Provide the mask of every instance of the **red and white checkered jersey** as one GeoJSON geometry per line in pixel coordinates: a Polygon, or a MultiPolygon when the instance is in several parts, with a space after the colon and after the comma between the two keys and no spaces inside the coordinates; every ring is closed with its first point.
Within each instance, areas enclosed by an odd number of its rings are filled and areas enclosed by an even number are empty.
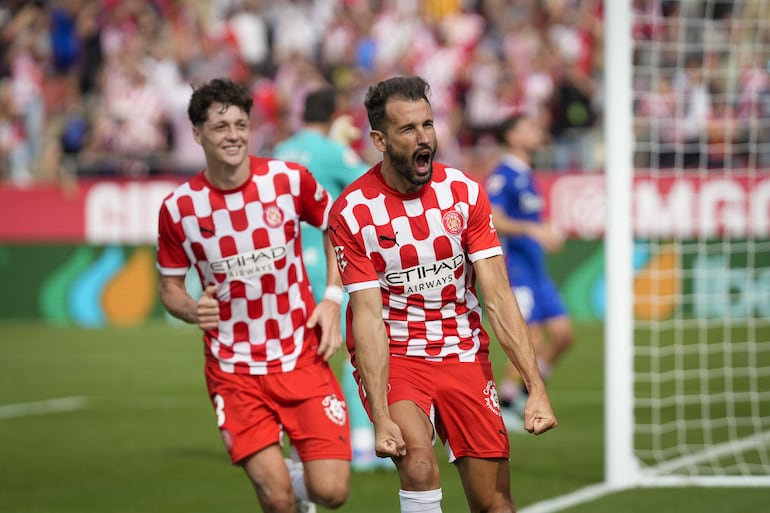
{"type": "Polygon", "coordinates": [[[204,333],[207,357],[216,358],[222,371],[234,373],[265,374],[287,372],[315,361],[318,342],[317,330],[305,330],[305,322],[315,305],[301,254],[300,220],[325,230],[332,198],[316,181],[307,169],[297,164],[251,156],[251,178],[238,189],[224,191],[215,189],[201,173],[179,187],[165,199],[160,209],[157,266],[162,275],[184,275],[190,266],[197,268],[203,287],[216,283],[220,310],[219,328],[204,333]]]}
{"type": "MultiPolygon", "coordinates": [[[[377,287],[381,288],[384,318],[392,355],[405,355],[431,360],[488,361],[489,338],[482,326],[482,311],[475,289],[475,274],[472,263],[481,259],[503,254],[493,223],[489,201],[483,187],[459,170],[434,162],[432,181],[414,194],[400,194],[385,183],[378,164],[349,186],[334,204],[329,221],[329,231],[344,285],[348,292],[377,287]]],[[[354,358],[352,311],[348,308],[348,349],[354,358]]]]}

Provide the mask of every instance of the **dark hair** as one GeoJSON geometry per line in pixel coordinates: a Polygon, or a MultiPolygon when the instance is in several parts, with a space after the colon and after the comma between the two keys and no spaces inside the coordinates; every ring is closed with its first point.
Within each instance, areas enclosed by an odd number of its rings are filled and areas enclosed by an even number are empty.
{"type": "Polygon", "coordinates": [[[325,87],[321,89],[313,91],[306,95],[303,116],[303,121],[308,122],[327,122],[331,120],[335,110],[336,100],[336,91],[332,88],[325,87]]]}
{"type": "Polygon", "coordinates": [[[503,145],[507,144],[506,139],[507,133],[511,130],[515,128],[524,117],[524,116],[519,114],[515,114],[506,118],[495,127],[494,135],[496,140],[499,144],[503,145]]]}
{"type": "Polygon", "coordinates": [[[410,101],[424,100],[430,104],[428,97],[430,90],[429,84],[419,76],[395,77],[381,81],[368,89],[364,103],[367,110],[368,119],[372,129],[384,131],[386,121],[386,102],[392,98],[410,101]]]}
{"type": "Polygon", "coordinates": [[[208,116],[208,111],[212,104],[217,103],[221,103],[224,107],[234,106],[238,107],[249,115],[253,104],[253,100],[245,87],[229,79],[223,78],[216,78],[195,87],[188,108],[188,116],[193,125],[197,126],[205,122],[208,116]]]}

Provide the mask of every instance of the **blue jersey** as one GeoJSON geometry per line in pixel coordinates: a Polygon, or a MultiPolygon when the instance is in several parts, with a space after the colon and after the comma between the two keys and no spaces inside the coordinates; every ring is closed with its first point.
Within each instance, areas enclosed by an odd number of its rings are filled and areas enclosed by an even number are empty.
{"type": "MultiPolygon", "coordinates": [[[[555,285],[548,275],[544,250],[536,240],[526,235],[501,236],[510,280],[515,292],[523,315],[528,322],[537,322],[564,314],[565,310],[555,285]]],[[[533,177],[531,168],[524,162],[512,155],[506,155],[487,178],[486,187],[491,204],[502,209],[509,218],[522,221],[542,222],[542,212],[544,205],[544,200],[533,177]]]]}
{"type": "MultiPolygon", "coordinates": [[[[542,211],[544,202],[533,178],[531,170],[524,162],[512,156],[508,155],[500,162],[487,179],[487,191],[492,205],[500,207],[510,219],[523,221],[542,222],[542,211]]],[[[502,241],[509,267],[518,275],[525,273],[529,274],[545,272],[544,250],[536,240],[528,236],[522,235],[510,235],[502,237],[502,241]]],[[[511,276],[512,281],[517,277],[511,276]]]]}
{"type": "MultiPolygon", "coordinates": [[[[298,162],[308,169],[323,188],[329,192],[333,199],[337,198],[344,188],[369,168],[353,149],[325,136],[314,130],[303,129],[275,146],[274,157],[286,161],[298,162]]],[[[301,234],[304,260],[316,301],[320,301],[324,295],[326,280],[326,261],[322,235],[318,229],[303,223],[301,234]]]]}

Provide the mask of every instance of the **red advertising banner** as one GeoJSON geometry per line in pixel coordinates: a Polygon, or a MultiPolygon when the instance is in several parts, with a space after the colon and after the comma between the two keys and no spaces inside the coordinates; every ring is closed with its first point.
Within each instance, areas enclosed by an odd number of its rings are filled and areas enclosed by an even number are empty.
{"type": "MultiPolygon", "coordinates": [[[[633,183],[631,211],[635,236],[639,238],[705,238],[716,237],[739,238],[766,237],[770,235],[770,171],[738,172],[728,175],[717,173],[705,175],[694,174],[654,173],[643,174],[637,171],[633,183]]],[[[542,174],[539,178],[551,219],[567,233],[574,237],[593,239],[602,237],[607,217],[604,178],[602,174],[562,175],[542,174]]]]}
{"type": "MultiPolygon", "coordinates": [[[[70,242],[96,244],[155,244],[158,210],[163,199],[183,178],[172,178],[145,180],[93,180],[80,182],[78,190],[66,193],[56,186],[44,185],[21,188],[0,187],[0,243],[70,242]]],[[[634,179],[632,213],[636,236],[643,238],[756,237],[770,237],[770,172],[747,173],[727,175],[717,173],[705,175],[637,174],[634,179]]],[[[606,218],[605,182],[602,174],[560,174],[540,173],[538,178],[550,218],[573,238],[594,239],[602,237],[606,218]]]]}
{"type": "Polygon", "coordinates": [[[162,200],[183,180],[169,179],[135,180],[96,180],[80,181],[76,191],[65,191],[53,185],[43,185],[20,188],[0,187],[0,241],[25,243],[36,242],[70,242],[98,244],[137,244],[154,243],[156,239],[158,213],[162,200]]]}

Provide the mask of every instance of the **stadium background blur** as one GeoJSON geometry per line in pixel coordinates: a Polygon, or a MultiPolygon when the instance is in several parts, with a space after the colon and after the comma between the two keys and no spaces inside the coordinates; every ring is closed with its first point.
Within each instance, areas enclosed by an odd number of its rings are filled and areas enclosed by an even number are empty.
{"type": "MultiPolygon", "coordinates": [[[[268,156],[275,144],[297,128],[304,93],[324,81],[333,83],[363,136],[352,144],[366,160],[373,161],[362,100],[368,84],[394,73],[420,73],[432,84],[434,110],[441,136],[439,157],[481,179],[498,155],[489,130],[502,117],[516,111],[535,113],[548,126],[551,140],[535,161],[551,216],[569,236],[565,250],[549,262],[578,330],[580,343],[551,385],[561,423],[558,436],[534,439],[512,435],[512,447],[528,465],[512,465],[515,495],[523,506],[602,481],[602,323],[605,309],[603,147],[604,75],[604,15],[601,0],[302,0],[298,1],[220,0],[4,0],[0,5],[0,278],[7,292],[0,295],[0,452],[11,463],[0,468],[0,511],[209,511],[222,508],[223,489],[235,508],[253,501],[250,490],[226,488],[232,481],[218,438],[210,429],[210,409],[196,379],[200,356],[193,329],[166,320],[157,299],[154,245],[159,201],[179,182],[203,167],[202,152],[192,139],[185,109],[193,84],[215,75],[228,75],[244,83],[255,95],[253,153],[268,156]],[[57,398],[77,404],[55,417],[44,416],[35,408],[62,408],[57,398]]],[[[770,303],[748,289],[767,290],[767,248],[770,150],[769,10],[764,0],[634,0],[634,94],[636,235],[643,239],[688,241],[732,230],[738,241],[750,240],[740,255],[702,260],[685,253],[679,263],[686,273],[671,273],[669,251],[635,251],[636,318],[665,322],[676,312],[706,311],[708,317],[770,321],[770,303]],[[680,275],[682,297],[667,294],[659,276],[680,275]],[[744,287],[713,292],[726,274],[744,287]],[[643,173],[649,167],[662,178],[652,180],[643,173]]],[[[573,512],[698,510],[755,513],[768,503],[768,490],[694,490],[622,494],[604,508],[590,504],[573,512]]],[[[391,511],[391,493],[379,494],[381,475],[359,477],[347,511],[391,511]]],[[[464,510],[459,482],[447,486],[447,512],[464,510]]]]}
{"type": "MultiPolygon", "coordinates": [[[[255,99],[253,153],[269,155],[275,144],[298,128],[303,94],[325,81],[335,85],[363,135],[353,144],[366,160],[374,160],[362,100],[366,86],[392,74],[420,74],[432,84],[434,111],[441,131],[440,158],[450,162],[462,162],[471,174],[488,170],[492,126],[511,112],[525,112],[541,118],[552,136],[548,148],[538,156],[537,168],[559,171],[600,171],[602,165],[603,9],[601,0],[308,0],[286,1],[232,0],[52,0],[35,2],[8,0],[0,11],[0,176],[16,183],[84,176],[144,176],[167,173],[192,173],[202,168],[202,154],[192,140],[185,113],[192,84],[217,75],[227,75],[249,87],[255,99]]],[[[719,43],[732,17],[750,18],[759,3],[633,0],[635,38],[661,42],[682,41],[680,54],[668,52],[659,59],[666,78],[653,86],[640,83],[635,108],[640,115],[677,120],[652,134],[649,126],[636,126],[639,139],[662,144],[694,144],[695,150],[682,150],[688,157],[705,152],[711,166],[721,165],[731,143],[740,143],[758,116],[768,117],[766,55],[739,64],[739,77],[720,74],[730,56],[719,43]],[[697,12],[715,23],[688,31],[679,19],[697,12]],[[682,62],[707,70],[695,79],[682,62]],[[695,96],[701,104],[695,111],[684,104],[695,96]]],[[[745,163],[753,150],[763,166],[770,160],[769,151],[753,149],[736,153],[745,163]]],[[[650,166],[650,153],[643,144],[636,163],[650,166]]],[[[740,44],[749,44],[756,34],[747,29],[736,36],[740,44]]],[[[638,62],[650,60],[655,50],[635,54],[638,62]]],[[[662,150],[661,165],[671,165],[671,151],[662,150]]]]}
{"type": "Polygon", "coordinates": [[[600,101],[602,14],[601,1],[550,1],[372,0],[226,1],[194,0],[55,0],[36,2],[11,0],[0,7],[0,66],[2,109],[2,175],[18,183],[86,175],[148,176],[153,174],[195,172],[202,167],[202,154],[191,139],[185,111],[192,84],[213,76],[228,75],[250,88],[255,99],[253,153],[265,154],[298,127],[303,94],[325,81],[335,84],[363,135],[354,147],[373,161],[362,99],[367,85],[392,74],[420,74],[432,84],[434,112],[443,131],[440,146],[444,160],[467,162],[475,169],[474,150],[489,144],[491,127],[511,111],[527,111],[541,117],[554,134],[552,150],[542,164],[553,169],[599,170],[597,124],[600,101]]]}

